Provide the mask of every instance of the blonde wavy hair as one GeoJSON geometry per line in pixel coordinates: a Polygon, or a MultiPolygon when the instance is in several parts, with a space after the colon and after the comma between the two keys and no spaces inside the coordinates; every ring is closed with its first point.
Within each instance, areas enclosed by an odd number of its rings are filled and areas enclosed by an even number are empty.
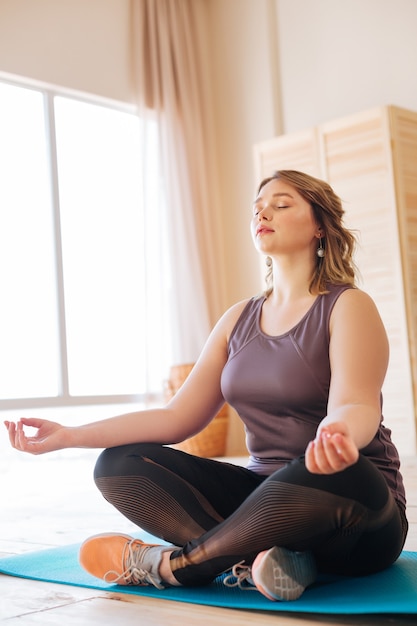
{"type": "MultiPolygon", "coordinates": [[[[343,216],[345,212],[340,199],[335,193],[330,185],[326,182],[299,171],[291,170],[278,170],[270,177],[263,179],[258,188],[258,194],[267,183],[273,180],[280,180],[289,184],[311,205],[315,219],[323,232],[324,257],[318,257],[309,287],[309,291],[314,294],[326,294],[328,284],[347,284],[355,287],[356,275],[356,268],[353,258],[356,242],[355,234],[343,225],[343,216]]],[[[272,266],[269,266],[265,278],[267,287],[265,292],[267,296],[272,290],[272,266]]]]}

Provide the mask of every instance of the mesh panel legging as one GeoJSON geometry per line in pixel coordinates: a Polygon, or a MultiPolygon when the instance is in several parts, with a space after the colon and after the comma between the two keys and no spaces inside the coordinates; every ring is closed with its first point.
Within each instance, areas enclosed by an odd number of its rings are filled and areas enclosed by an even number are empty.
{"type": "Polygon", "coordinates": [[[407,530],[405,515],[392,496],[382,475],[367,458],[361,456],[356,464],[344,471],[331,475],[319,475],[308,472],[301,457],[266,478],[242,467],[190,455],[178,450],[156,444],[133,444],[104,450],[98,459],[95,470],[95,480],[104,497],[126,517],[139,527],[176,546],[171,556],[170,564],[175,577],[182,585],[193,586],[206,584],[238,562],[251,563],[259,552],[276,545],[297,551],[312,550],[320,572],[362,575],[382,570],[396,560],[403,546],[407,530]]]}

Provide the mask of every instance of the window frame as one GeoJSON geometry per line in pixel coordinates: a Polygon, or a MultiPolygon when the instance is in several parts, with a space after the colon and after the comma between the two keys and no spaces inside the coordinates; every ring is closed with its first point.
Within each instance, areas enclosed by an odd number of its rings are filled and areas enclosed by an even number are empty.
{"type": "Polygon", "coordinates": [[[136,108],[131,104],[104,97],[50,84],[45,82],[13,75],[0,71],[0,82],[27,89],[35,90],[42,94],[44,105],[44,118],[51,200],[54,256],[55,266],[55,278],[58,336],[58,396],[10,398],[0,399],[0,410],[12,410],[79,406],[92,405],[152,405],[161,401],[163,380],[161,382],[161,393],[149,392],[134,394],[82,395],[71,395],[69,391],[69,381],[64,282],[58,171],[54,102],[54,98],[59,96],[75,99],[82,102],[106,107],[130,114],[136,115],[136,108]]]}

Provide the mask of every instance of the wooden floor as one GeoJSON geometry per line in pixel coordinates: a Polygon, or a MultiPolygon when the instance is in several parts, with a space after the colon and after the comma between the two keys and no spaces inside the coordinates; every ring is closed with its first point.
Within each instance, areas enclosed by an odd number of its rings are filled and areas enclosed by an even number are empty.
{"type": "MultiPolygon", "coordinates": [[[[0,443],[1,500],[0,527],[0,556],[83,541],[89,535],[108,531],[127,532],[138,531],[105,502],[94,487],[91,476],[97,451],[65,451],[39,457],[30,457],[10,450],[2,436],[0,443]]],[[[27,580],[0,575],[0,620],[11,626],[60,624],[81,626],[100,625],[146,626],[155,625],[184,626],[188,625],[211,626],[216,624],[298,626],[323,624],[332,625],[358,625],[417,624],[417,616],[336,616],[256,612],[208,607],[99,591],[27,580]]],[[[407,459],[402,463],[408,491],[409,507],[408,511],[411,527],[406,549],[417,550],[417,459],[407,459]]]]}

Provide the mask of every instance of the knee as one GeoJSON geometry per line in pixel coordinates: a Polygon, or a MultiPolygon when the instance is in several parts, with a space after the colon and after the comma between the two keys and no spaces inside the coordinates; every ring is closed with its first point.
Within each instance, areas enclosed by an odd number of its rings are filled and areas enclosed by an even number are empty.
{"type": "Polygon", "coordinates": [[[138,444],[131,444],[105,449],[99,456],[96,462],[94,473],[94,479],[105,477],[129,475],[137,472],[139,462],[145,458],[152,457],[155,453],[155,448],[161,448],[159,444],[140,443],[138,444]]]}
{"type": "Polygon", "coordinates": [[[94,479],[100,478],[104,476],[114,475],[114,469],[116,460],[118,460],[120,456],[120,448],[113,448],[105,449],[99,456],[96,462],[94,470],[94,479]]]}

